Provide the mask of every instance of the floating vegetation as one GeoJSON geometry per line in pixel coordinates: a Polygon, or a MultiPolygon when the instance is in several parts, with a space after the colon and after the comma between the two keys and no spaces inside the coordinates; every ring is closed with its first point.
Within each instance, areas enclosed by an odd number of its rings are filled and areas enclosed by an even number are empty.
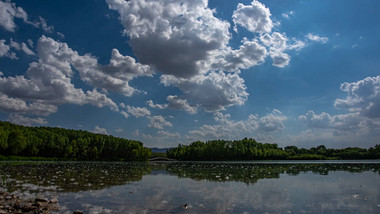
{"type": "Polygon", "coordinates": [[[0,164],[0,170],[7,173],[7,175],[13,179],[7,179],[9,184],[7,188],[8,192],[12,192],[16,190],[25,191],[37,192],[41,189],[48,187],[48,189],[60,192],[76,192],[81,191],[101,189],[107,186],[122,185],[128,182],[137,181],[141,180],[142,176],[150,173],[151,170],[149,165],[142,163],[108,162],[35,162],[15,163],[9,162],[0,164]]]}

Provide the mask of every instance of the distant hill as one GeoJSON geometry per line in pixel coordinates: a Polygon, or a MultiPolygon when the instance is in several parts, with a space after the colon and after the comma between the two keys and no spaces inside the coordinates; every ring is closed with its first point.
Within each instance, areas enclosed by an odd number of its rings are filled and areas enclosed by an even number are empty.
{"type": "Polygon", "coordinates": [[[173,148],[160,148],[154,147],[149,149],[152,151],[150,152],[155,153],[166,153],[167,149],[168,150],[173,148]]]}

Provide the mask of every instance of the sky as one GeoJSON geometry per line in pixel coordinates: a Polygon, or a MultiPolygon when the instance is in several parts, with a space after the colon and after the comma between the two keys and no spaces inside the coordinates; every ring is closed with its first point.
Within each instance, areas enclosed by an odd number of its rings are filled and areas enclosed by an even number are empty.
{"type": "Polygon", "coordinates": [[[171,147],[200,140],[205,141],[218,139],[237,140],[247,137],[265,143],[276,143],[282,147],[292,145],[308,148],[323,144],[330,148],[339,148],[357,146],[367,148],[380,143],[380,12],[380,1],[374,0],[361,1],[353,0],[284,0],[242,1],[220,0],[97,0],[77,1],[57,0],[53,1],[43,0],[16,1],[0,0],[0,120],[28,126],[48,126],[82,130],[142,141],[146,147],[171,147]]]}

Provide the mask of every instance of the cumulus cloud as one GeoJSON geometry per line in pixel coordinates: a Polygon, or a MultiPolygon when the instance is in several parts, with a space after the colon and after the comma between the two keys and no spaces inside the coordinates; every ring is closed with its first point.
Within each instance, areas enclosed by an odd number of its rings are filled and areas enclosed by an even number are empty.
{"type": "Polygon", "coordinates": [[[306,43],[304,41],[298,40],[294,38],[292,38],[292,43],[288,44],[287,49],[288,50],[294,50],[299,51],[305,47],[306,45],[306,43]]]}
{"type": "Polygon", "coordinates": [[[227,74],[221,71],[219,72],[210,72],[208,75],[200,76],[190,79],[179,79],[174,77],[170,75],[165,75],[161,76],[161,81],[166,85],[173,85],[181,89],[185,93],[185,98],[189,101],[195,101],[201,107],[207,111],[213,111],[222,110],[229,106],[236,105],[242,105],[247,100],[248,95],[244,81],[237,73],[227,74]]]}
{"type": "Polygon", "coordinates": [[[267,55],[267,50],[264,46],[260,45],[256,39],[249,40],[245,37],[242,41],[242,45],[240,45],[239,49],[233,50],[230,47],[224,50],[223,54],[215,58],[215,62],[211,66],[217,70],[222,69],[228,71],[238,71],[241,69],[247,69],[264,62],[267,55]]]}
{"type": "Polygon", "coordinates": [[[45,19],[40,16],[39,15],[39,20],[37,21],[32,22],[32,23],[35,27],[43,29],[46,33],[52,33],[54,31],[54,27],[50,25],[47,24],[46,19],[45,19]]]}
{"type": "Polygon", "coordinates": [[[279,110],[275,109],[271,113],[265,116],[261,117],[258,121],[258,130],[270,132],[275,131],[281,130],[285,127],[283,123],[286,119],[287,121],[287,117],[282,114],[279,110]]]}
{"type": "Polygon", "coordinates": [[[169,95],[167,98],[168,103],[166,104],[153,104],[155,103],[151,100],[147,101],[147,103],[151,108],[164,109],[168,108],[170,109],[179,110],[183,110],[190,114],[196,114],[197,112],[197,107],[195,106],[191,106],[186,99],[182,99],[175,95],[169,95]]]}
{"type": "Polygon", "coordinates": [[[167,108],[167,104],[161,105],[163,104],[153,104],[155,103],[151,100],[148,100],[147,102],[148,106],[152,108],[163,109],[167,108]]]}
{"type": "Polygon", "coordinates": [[[271,15],[270,10],[264,6],[261,2],[253,0],[250,5],[245,5],[241,3],[238,4],[237,8],[234,12],[232,18],[235,25],[234,28],[236,32],[238,25],[245,28],[250,31],[256,33],[260,33],[271,32],[274,25],[270,17],[271,15]]]}
{"type": "Polygon", "coordinates": [[[91,131],[94,133],[99,134],[108,135],[108,133],[106,129],[104,128],[98,127],[100,126],[95,126],[93,130],[91,131]]]}
{"type": "Polygon", "coordinates": [[[335,108],[347,109],[352,112],[359,112],[362,116],[374,118],[380,118],[380,76],[375,77],[368,77],[362,80],[355,82],[350,83],[346,82],[341,85],[340,88],[342,91],[347,92],[347,97],[344,99],[337,99],[334,104],[335,108]]]}
{"type": "Polygon", "coordinates": [[[169,95],[167,98],[168,102],[169,100],[168,108],[173,109],[179,110],[183,110],[190,114],[196,114],[197,112],[197,108],[189,105],[189,104],[186,99],[181,99],[177,96],[169,95]]]}
{"type": "Polygon", "coordinates": [[[9,1],[0,1],[0,26],[4,28],[6,30],[11,32],[15,32],[17,26],[16,25],[14,20],[15,18],[22,19],[24,23],[33,25],[34,27],[43,29],[45,32],[49,33],[53,32],[54,28],[53,26],[49,26],[44,18],[40,17],[39,16],[39,20],[32,21],[28,19],[28,16],[24,9],[20,7],[18,7],[13,3],[9,1]]]}
{"type": "Polygon", "coordinates": [[[109,108],[114,111],[118,111],[119,110],[117,104],[115,103],[109,98],[104,94],[100,93],[95,89],[94,88],[91,92],[90,90],[86,92],[86,100],[85,102],[100,108],[101,108],[105,106],[111,107],[109,108]]]}
{"type": "Polygon", "coordinates": [[[22,42],[21,45],[21,49],[25,54],[35,56],[36,55],[26,44],[22,42]]]}
{"type": "Polygon", "coordinates": [[[137,63],[135,61],[132,57],[121,55],[115,48],[112,52],[111,60],[109,65],[100,65],[95,57],[87,54],[82,56],[68,47],[67,43],[61,43],[49,38],[42,36],[39,40],[37,47],[38,55],[41,63],[50,65],[53,63],[57,64],[60,69],[66,71],[68,75],[72,75],[71,65],[77,70],[84,81],[95,87],[120,93],[126,96],[131,96],[137,91],[129,85],[129,81],[138,76],[151,76],[153,71],[148,66],[137,63]]]}
{"type": "Polygon", "coordinates": [[[346,82],[341,85],[341,90],[348,93],[346,99],[336,99],[334,106],[339,109],[346,109],[352,113],[332,115],[323,111],[321,114],[315,114],[314,111],[310,111],[303,115],[299,116],[300,121],[304,122],[308,128],[323,129],[329,129],[334,130],[334,134],[362,135],[370,133],[372,134],[380,128],[380,83],[380,76],[368,77],[362,80],[350,83],[346,82]]]}
{"type": "Polygon", "coordinates": [[[14,50],[20,51],[20,50],[24,52],[25,54],[34,56],[36,55],[24,42],[20,43],[15,42],[11,37],[9,44],[10,45],[5,44],[6,40],[0,40],[0,58],[3,57],[7,57],[11,59],[18,59],[18,56],[17,58],[16,53],[12,52],[12,48],[14,50]]]}
{"type": "Polygon", "coordinates": [[[289,64],[290,60],[290,56],[288,54],[281,52],[274,52],[271,56],[273,60],[273,61],[272,65],[278,67],[282,67],[280,68],[284,67],[289,64]]]}
{"type": "Polygon", "coordinates": [[[38,125],[42,125],[47,124],[47,123],[46,119],[39,117],[35,118],[25,117],[21,115],[17,114],[11,114],[8,119],[10,122],[21,125],[27,126],[38,125]]]}
{"type": "MultiPolygon", "coordinates": [[[[111,91],[118,92],[127,96],[131,96],[136,90],[129,86],[128,82],[138,76],[151,76],[153,72],[149,66],[139,64],[131,57],[121,55],[115,48],[112,52],[111,60],[109,65],[102,65],[98,63],[96,58],[89,55],[80,55],[74,51],[65,43],[58,42],[48,37],[42,36],[37,43],[37,50],[38,62],[31,62],[25,75],[4,77],[0,75],[0,99],[6,101],[0,104],[0,109],[5,112],[46,116],[57,111],[57,106],[68,103],[81,105],[88,104],[98,107],[109,107],[112,111],[119,112],[126,117],[130,116],[124,111],[120,111],[117,105],[104,92],[111,91]],[[81,88],[75,88],[71,80],[74,74],[73,68],[78,71],[82,79],[96,88],[84,92],[81,88]],[[103,92],[99,92],[100,88],[103,92]]],[[[26,44],[24,43],[19,44],[11,40],[11,47],[22,49],[27,53],[26,44]]]]}
{"type": "Polygon", "coordinates": [[[161,130],[165,128],[166,127],[170,127],[173,125],[170,122],[166,121],[164,117],[160,115],[156,116],[150,117],[150,121],[148,125],[150,127],[155,128],[161,130]]]}
{"type": "Polygon", "coordinates": [[[238,139],[245,135],[245,136],[249,135],[250,136],[254,133],[258,131],[265,133],[272,133],[278,131],[280,131],[285,128],[283,122],[288,119],[279,110],[275,109],[270,113],[262,117],[261,116],[250,114],[246,120],[236,121],[231,120],[229,114],[224,114],[220,112],[215,113],[214,118],[219,124],[213,125],[204,125],[197,129],[189,131],[187,138],[194,140],[224,139],[238,139]]]}
{"type": "Polygon", "coordinates": [[[12,59],[18,59],[15,53],[11,52],[10,50],[11,46],[4,43],[7,41],[2,39],[0,41],[0,58],[3,57],[8,57],[12,59]]]}
{"type": "Polygon", "coordinates": [[[141,63],[151,65],[163,73],[181,77],[188,78],[205,72],[204,67],[213,53],[215,51],[226,46],[230,37],[228,29],[230,25],[227,21],[223,21],[214,17],[212,10],[207,7],[207,1],[200,0],[182,1],[160,1],[154,0],[150,1],[146,0],[126,1],[106,0],[110,8],[119,12],[121,22],[125,29],[124,33],[129,36],[129,43],[138,59],[141,63]]]}
{"type": "Polygon", "coordinates": [[[4,112],[11,113],[25,114],[34,115],[39,115],[46,116],[57,111],[57,106],[43,103],[36,102],[34,103],[28,103],[21,99],[16,98],[12,98],[0,93],[0,110],[4,112]]]}
{"type": "Polygon", "coordinates": [[[330,114],[323,112],[319,115],[314,113],[314,111],[310,111],[303,115],[299,116],[299,119],[306,124],[308,128],[326,129],[330,129],[334,130],[334,135],[351,134],[363,134],[368,133],[369,129],[374,125],[368,118],[363,118],[357,113],[351,113],[347,114],[335,115],[331,116],[330,114]]]}
{"type": "MultiPolygon", "coordinates": [[[[118,12],[121,23],[124,27],[124,35],[128,35],[128,42],[139,62],[145,65],[149,65],[161,74],[161,82],[166,86],[176,86],[183,92],[181,99],[186,100],[189,106],[198,107],[207,111],[218,111],[230,106],[243,104],[246,100],[248,95],[243,79],[239,77],[240,69],[248,69],[263,62],[269,54],[273,60],[273,66],[284,67],[289,64],[291,57],[284,51],[291,50],[299,50],[306,46],[304,42],[293,38],[289,40],[284,33],[272,32],[273,25],[270,12],[261,2],[254,1],[249,5],[239,4],[233,14],[233,20],[236,31],[238,26],[243,27],[254,33],[252,37],[243,39],[239,48],[235,49],[230,46],[229,41],[232,37],[229,22],[215,17],[215,10],[209,9],[207,0],[164,1],[152,0],[137,0],[133,1],[115,0],[107,0],[109,8],[118,12]]],[[[147,102],[150,107],[160,109],[167,108],[167,105],[154,104],[152,100],[147,102]]],[[[194,111],[187,107],[189,113],[194,111]]]]}
{"type": "Polygon", "coordinates": [[[124,111],[120,111],[121,114],[126,118],[130,117],[129,116],[129,114],[128,113],[124,111]]]}
{"type": "Polygon", "coordinates": [[[28,17],[26,12],[20,7],[16,7],[16,5],[15,4],[8,1],[6,2],[0,1],[0,26],[1,26],[6,30],[11,32],[15,32],[16,26],[14,19],[17,18],[21,19],[25,22],[29,21],[28,20],[28,17]]]}
{"type": "Polygon", "coordinates": [[[285,35],[278,32],[275,32],[271,34],[272,35],[266,33],[266,34],[261,35],[260,40],[265,46],[269,47],[269,53],[273,61],[273,65],[279,67],[284,67],[289,64],[290,58],[290,57],[287,53],[283,53],[288,49],[288,47],[287,43],[288,39],[285,35]]]}
{"type": "Polygon", "coordinates": [[[180,133],[177,132],[173,133],[161,130],[160,130],[156,132],[158,133],[156,134],[160,135],[161,138],[170,138],[168,139],[172,138],[177,139],[181,138],[181,137],[180,133]]]}
{"type": "Polygon", "coordinates": [[[136,117],[136,118],[149,116],[151,113],[147,108],[141,107],[126,106],[128,113],[129,113],[135,117],[136,117]]]}
{"type": "Polygon", "coordinates": [[[328,38],[326,37],[321,37],[321,36],[310,33],[309,32],[306,36],[306,38],[312,41],[323,43],[327,43],[328,42],[328,38]]]}

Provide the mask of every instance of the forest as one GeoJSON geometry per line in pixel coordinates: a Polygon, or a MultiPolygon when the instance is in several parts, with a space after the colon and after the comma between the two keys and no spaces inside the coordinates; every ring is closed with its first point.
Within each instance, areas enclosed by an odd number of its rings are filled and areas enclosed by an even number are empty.
{"type": "Polygon", "coordinates": [[[204,142],[198,141],[194,142],[189,145],[181,145],[166,152],[167,157],[173,159],[189,161],[216,161],[239,160],[314,160],[337,159],[380,159],[380,145],[377,145],[368,149],[363,148],[353,147],[338,149],[326,148],[323,144],[317,147],[313,147],[309,149],[301,148],[294,146],[288,146],[284,148],[280,148],[277,144],[261,143],[257,142],[253,139],[249,138],[243,138],[245,139],[232,141],[220,140],[216,140],[204,142]]]}
{"type": "MultiPolygon", "coordinates": [[[[134,161],[147,160],[152,154],[150,149],[144,147],[142,142],[115,137],[110,135],[96,134],[90,132],[79,130],[72,130],[54,127],[27,127],[6,122],[0,121],[0,156],[11,156],[34,157],[53,158],[73,160],[117,160],[134,161]]],[[[337,159],[380,159],[380,145],[368,148],[364,148],[352,147],[340,149],[327,148],[323,145],[307,149],[294,146],[288,146],[281,148],[276,144],[264,143],[260,143],[253,139],[249,138],[243,138],[245,139],[232,141],[222,140],[214,140],[205,142],[197,141],[187,145],[180,144],[176,147],[166,151],[166,157],[173,159],[187,161],[217,161],[240,160],[314,160],[337,159]]]]}
{"type": "Polygon", "coordinates": [[[96,134],[85,131],[78,130],[74,130],[52,127],[26,127],[6,122],[0,121],[0,155],[9,156],[38,157],[86,160],[124,160],[128,161],[135,160],[146,160],[150,157],[151,153],[150,149],[144,147],[142,142],[115,137],[108,135],[96,134]]]}

